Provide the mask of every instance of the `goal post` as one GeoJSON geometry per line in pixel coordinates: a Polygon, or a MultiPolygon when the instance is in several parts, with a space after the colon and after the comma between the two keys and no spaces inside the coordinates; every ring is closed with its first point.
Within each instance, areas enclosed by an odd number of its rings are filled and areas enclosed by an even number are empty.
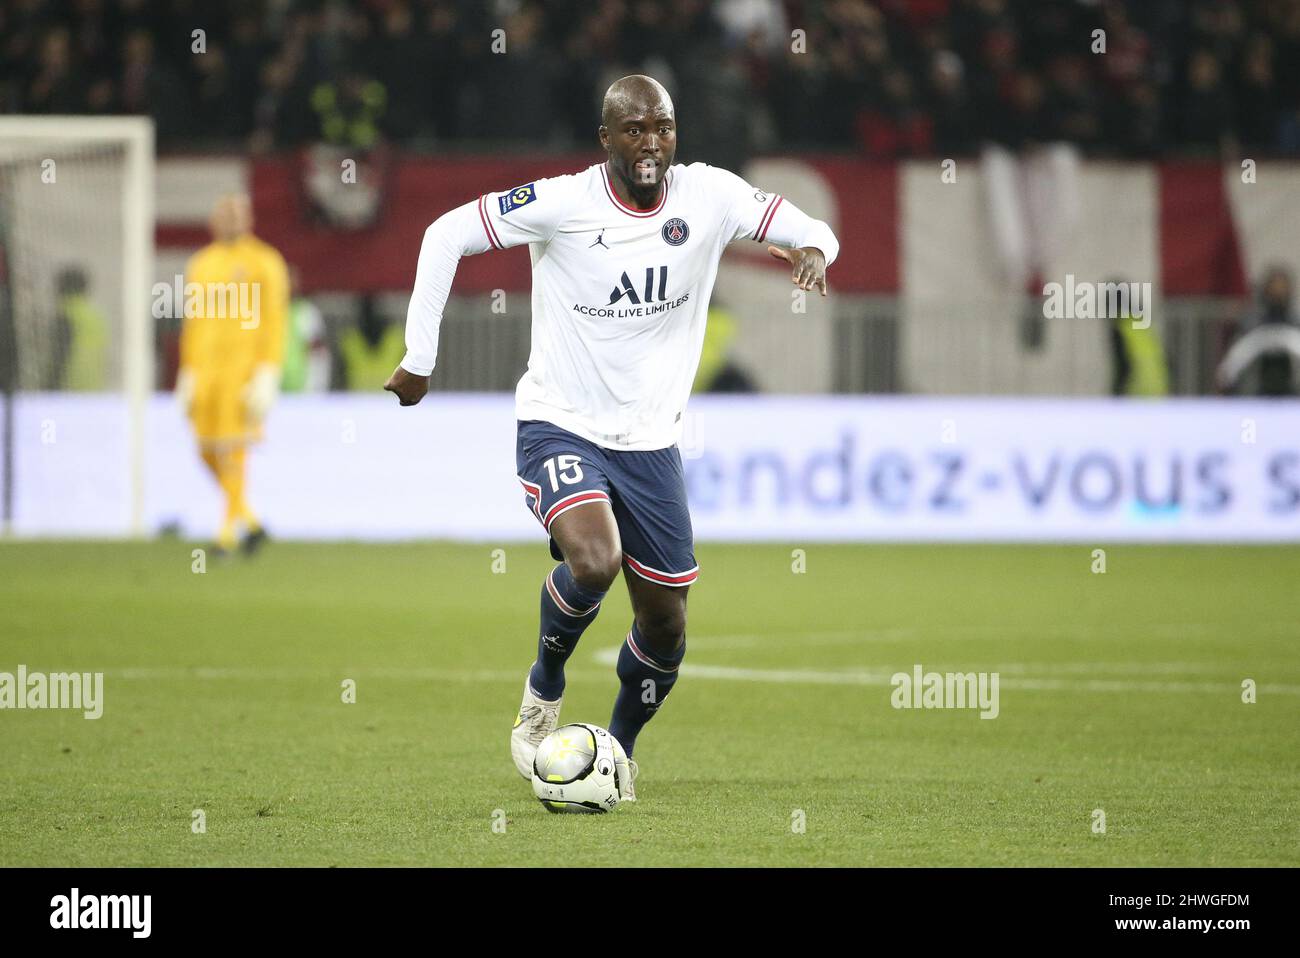
{"type": "MultiPolygon", "coordinates": [[[[154,268],[155,139],[153,121],[146,117],[0,116],[0,321],[9,327],[0,338],[13,352],[0,367],[9,424],[16,394],[66,390],[115,394],[125,403],[125,532],[135,537],[145,534],[146,428],[149,401],[154,388],[154,326],[150,298],[154,268]],[[65,295],[80,287],[85,314],[96,320],[79,325],[66,319],[65,295]]],[[[2,506],[4,531],[15,529],[15,466],[14,429],[5,430],[2,506]]]]}

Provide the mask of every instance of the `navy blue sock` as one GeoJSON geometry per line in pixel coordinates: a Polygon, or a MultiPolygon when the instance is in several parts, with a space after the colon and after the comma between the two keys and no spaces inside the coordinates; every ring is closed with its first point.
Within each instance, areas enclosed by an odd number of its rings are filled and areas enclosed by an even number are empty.
{"type": "Polygon", "coordinates": [[[648,652],[635,621],[620,651],[617,663],[617,673],[622,684],[614,706],[609,728],[610,733],[617,739],[629,756],[632,755],[637,735],[657,711],[677,680],[679,666],[685,655],[685,642],[669,657],[648,652]]]}
{"type": "Polygon", "coordinates": [[[584,589],[575,581],[567,564],[561,564],[551,571],[542,586],[538,655],[530,673],[530,684],[534,692],[544,700],[560,699],[565,687],[564,664],[575,648],[582,633],[595,618],[605,593],[584,589]]]}

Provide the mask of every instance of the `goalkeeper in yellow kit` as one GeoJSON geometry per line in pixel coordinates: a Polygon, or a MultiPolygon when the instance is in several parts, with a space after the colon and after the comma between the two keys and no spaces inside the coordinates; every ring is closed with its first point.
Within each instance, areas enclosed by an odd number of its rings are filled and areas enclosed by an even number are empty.
{"type": "Polygon", "coordinates": [[[225,493],[225,514],[216,542],[219,553],[233,550],[243,530],[242,549],[251,555],[267,536],[246,500],[247,447],[262,437],[262,424],[278,392],[289,300],[289,273],[280,253],[252,234],[252,209],[247,195],[229,195],[217,201],[210,222],[214,241],[193,255],[187,266],[179,369],[176,391],[178,401],[195,428],[203,460],[225,493]]]}

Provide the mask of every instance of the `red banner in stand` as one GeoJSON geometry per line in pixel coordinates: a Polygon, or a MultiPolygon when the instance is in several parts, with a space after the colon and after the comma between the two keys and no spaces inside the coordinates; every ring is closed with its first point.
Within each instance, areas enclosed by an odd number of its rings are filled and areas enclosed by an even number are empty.
{"type": "MultiPolygon", "coordinates": [[[[281,251],[298,269],[302,291],[410,291],[423,232],[436,217],[487,192],[500,191],[544,177],[579,171],[600,159],[599,153],[553,157],[516,157],[394,158],[388,176],[382,210],[373,227],[347,231],[318,222],[312,214],[303,185],[300,159],[292,155],[253,162],[251,178],[258,234],[281,251]]],[[[833,274],[836,288],[859,292],[895,292],[898,287],[897,166],[891,162],[872,163],[852,158],[800,159],[822,175],[838,200],[842,252],[833,274]]],[[[495,289],[526,290],[530,287],[530,261],[526,246],[462,259],[454,282],[457,293],[484,293],[495,289]]],[[[768,269],[785,269],[774,260],[768,269]]]]}
{"type": "MultiPolygon", "coordinates": [[[[258,233],[281,250],[298,271],[303,292],[410,292],[423,231],[439,215],[488,191],[501,191],[539,178],[582,170],[601,157],[595,152],[558,156],[392,157],[382,208],[373,227],[349,231],[325,225],[313,216],[304,190],[301,157],[290,155],[251,161],[250,170],[258,233]]],[[[1156,163],[1159,214],[1157,223],[1161,276],[1164,295],[1240,295],[1248,289],[1239,232],[1225,191],[1222,166],[1212,160],[1156,163]]],[[[820,178],[835,199],[841,252],[832,274],[832,286],[845,293],[901,293],[901,164],[848,156],[794,157],[820,178]]],[[[457,293],[528,290],[531,281],[528,250],[520,248],[465,258],[459,266],[455,288],[457,293]]],[[[159,223],[159,247],[193,250],[207,240],[206,229],[200,225],[159,223]]],[[[785,267],[755,256],[749,262],[775,271],[785,267]]]]}

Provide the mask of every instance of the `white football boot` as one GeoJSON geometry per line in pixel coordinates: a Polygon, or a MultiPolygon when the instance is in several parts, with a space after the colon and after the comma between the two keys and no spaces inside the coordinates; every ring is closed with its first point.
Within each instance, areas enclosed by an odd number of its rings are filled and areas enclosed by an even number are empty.
{"type": "Polygon", "coordinates": [[[543,700],[534,694],[528,678],[526,678],[523,699],[511,735],[511,755],[518,771],[526,779],[532,779],[534,760],[541,742],[557,727],[562,698],[552,701],[543,700]]]}
{"type": "Polygon", "coordinates": [[[636,762],[628,757],[618,740],[611,735],[615,757],[616,775],[618,786],[620,802],[635,803],[636,799],[634,787],[634,781],[639,772],[639,767],[636,762]]]}
{"type": "Polygon", "coordinates": [[[635,803],[637,800],[634,787],[634,782],[639,773],[639,764],[634,760],[629,758],[627,761],[628,773],[626,777],[620,776],[620,802],[635,803]]]}

